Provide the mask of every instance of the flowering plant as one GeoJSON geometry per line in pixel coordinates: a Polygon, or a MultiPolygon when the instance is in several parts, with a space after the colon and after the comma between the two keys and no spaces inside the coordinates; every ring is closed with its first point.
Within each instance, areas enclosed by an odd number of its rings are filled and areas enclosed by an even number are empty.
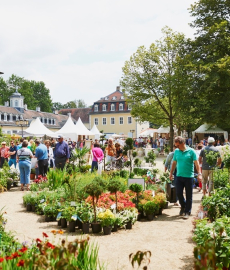
{"type": "Polygon", "coordinates": [[[114,224],[115,218],[114,214],[108,209],[107,208],[105,212],[102,212],[98,214],[98,218],[101,222],[102,227],[107,226],[108,226],[108,227],[113,225],[114,224]]]}
{"type": "Polygon", "coordinates": [[[125,224],[128,222],[132,222],[133,225],[137,220],[137,215],[138,213],[136,208],[131,208],[133,209],[126,209],[121,212],[120,213],[120,218],[122,219],[122,223],[125,224]]]}
{"type": "Polygon", "coordinates": [[[157,193],[153,199],[154,202],[159,205],[159,208],[164,208],[165,205],[167,200],[166,199],[166,194],[161,192],[157,193]]]}

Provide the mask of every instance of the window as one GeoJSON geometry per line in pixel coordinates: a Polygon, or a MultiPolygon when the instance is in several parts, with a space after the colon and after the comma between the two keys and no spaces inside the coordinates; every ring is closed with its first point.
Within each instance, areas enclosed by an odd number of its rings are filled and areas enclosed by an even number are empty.
{"type": "Polygon", "coordinates": [[[116,100],[117,98],[115,95],[112,99],[112,100],[116,100]]]}
{"type": "Polygon", "coordinates": [[[128,110],[129,110],[133,109],[131,108],[131,104],[128,104],[128,110]]]}
{"type": "Polygon", "coordinates": [[[124,96],[121,96],[122,101],[124,98],[124,96]]]}
{"type": "Polygon", "coordinates": [[[123,117],[120,117],[119,121],[121,125],[122,123],[123,125],[123,117]]]}
{"type": "Polygon", "coordinates": [[[115,105],[113,104],[111,104],[111,111],[115,111],[115,105]]]}
{"type": "Polygon", "coordinates": [[[102,111],[106,111],[106,104],[103,104],[102,107],[102,111]]]}
{"type": "Polygon", "coordinates": [[[95,105],[94,108],[94,112],[98,112],[98,105],[95,105]]]}
{"type": "Polygon", "coordinates": [[[18,107],[18,100],[15,100],[15,107],[18,107]]]}
{"type": "Polygon", "coordinates": [[[98,118],[95,118],[94,120],[94,124],[97,125],[98,125],[98,118]]]}
{"type": "Polygon", "coordinates": [[[101,119],[103,120],[102,123],[104,125],[106,125],[106,118],[101,119]]]}
{"type": "Polygon", "coordinates": [[[121,102],[119,105],[119,111],[123,111],[123,104],[121,102]]]}
{"type": "Polygon", "coordinates": [[[4,113],[4,121],[7,121],[7,113],[4,113]]]}
{"type": "Polygon", "coordinates": [[[108,97],[105,97],[105,100],[108,100],[108,97]]]}
{"type": "Polygon", "coordinates": [[[128,124],[131,124],[132,122],[132,117],[128,117],[128,124]]]}
{"type": "Polygon", "coordinates": [[[115,118],[113,117],[111,117],[111,125],[114,125],[115,123],[115,118]]]}
{"type": "Polygon", "coordinates": [[[54,125],[56,125],[56,119],[52,120],[54,121],[54,125]]]}
{"type": "Polygon", "coordinates": [[[17,134],[19,132],[16,130],[12,130],[13,135],[14,134],[17,134]]]}

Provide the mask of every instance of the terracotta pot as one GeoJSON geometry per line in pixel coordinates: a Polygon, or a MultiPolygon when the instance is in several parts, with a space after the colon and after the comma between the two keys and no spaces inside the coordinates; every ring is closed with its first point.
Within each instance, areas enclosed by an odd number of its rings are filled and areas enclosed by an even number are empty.
{"type": "Polygon", "coordinates": [[[35,174],[30,173],[32,174],[30,174],[30,179],[33,180],[35,179],[35,174]]]}

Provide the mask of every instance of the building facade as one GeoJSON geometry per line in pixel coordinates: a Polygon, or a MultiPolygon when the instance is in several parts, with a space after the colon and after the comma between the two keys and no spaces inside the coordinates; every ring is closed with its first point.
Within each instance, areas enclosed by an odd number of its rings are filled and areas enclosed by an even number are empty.
{"type": "Polygon", "coordinates": [[[149,127],[149,122],[140,123],[134,118],[131,115],[131,106],[126,102],[123,94],[120,90],[120,87],[118,86],[115,91],[107,96],[102,98],[94,103],[90,112],[89,113],[89,128],[91,129],[93,127],[94,123],[101,132],[102,129],[104,134],[123,134],[129,137],[137,138],[140,132],[145,129],[149,127]]]}
{"type": "MultiPolygon", "coordinates": [[[[22,134],[22,127],[17,125],[16,122],[19,120],[28,120],[29,124],[35,118],[39,117],[42,123],[48,128],[52,131],[57,131],[64,125],[69,116],[65,115],[58,114],[58,111],[51,113],[41,112],[39,107],[36,108],[36,110],[28,110],[26,104],[24,104],[24,97],[17,91],[10,96],[10,101],[5,102],[5,106],[0,106],[0,124],[3,133],[12,135],[13,134],[22,134]]],[[[24,127],[24,131],[25,129],[28,127],[24,127]]]]}

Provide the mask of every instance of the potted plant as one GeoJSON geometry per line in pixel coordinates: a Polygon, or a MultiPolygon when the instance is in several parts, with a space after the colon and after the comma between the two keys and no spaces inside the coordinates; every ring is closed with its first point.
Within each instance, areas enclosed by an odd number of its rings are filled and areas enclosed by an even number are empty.
{"type": "Polygon", "coordinates": [[[12,186],[13,180],[12,178],[7,178],[7,190],[10,190],[12,186]]]}
{"type": "Polygon", "coordinates": [[[159,209],[159,215],[161,215],[164,208],[166,204],[166,200],[167,201],[165,193],[160,192],[158,193],[157,193],[153,199],[153,200],[157,205],[158,203],[159,209]]]}
{"type": "Polygon", "coordinates": [[[153,220],[155,213],[159,208],[159,205],[157,204],[153,201],[148,201],[145,205],[144,203],[143,209],[146,214],[148,220],[153,220]]]}
{"type": "Polygon", "coordinates": [[[30,179],[33,180],[35,179],[35,168],[32,168],[30,174],[30,179]]]}
{"type": "Polygon", "coordinates": [[[71,232],[75,232],[75,228],[77,216],[77,212],[75,207],[69,206],[64,207],[61,211],[62,214],[61,215],[62,219],[61,224],[63,224],[63,226],[67,225],[67,220],[69,223],[69,231],[71,232]]]}
{"type": "Polygon", "coordinates": [[[113,213],[108,209],[104,212],[100,212],[98,215],[98,219],[100,219],[101,223],[102,228],[103,226],[103,231],[105,235],[107,235],[111,234],[112,226],[114,225],[115,217],[113,213]]]}
{"type": "Polygon", "coordinates": [[[85,186],[85,192],[91,196],[92,198],[93,207],[94,215],[94,219],[92,225],[92,229],[93,233],[96,233],[101,232],[101,224],[97,222],[96,205],[97,207],[98,200],[101,194],[102,194],[106,187],[106,182],[100,177],[95,177],[91,183],[85,186]]]}
{"type": "Polygon", "coordinates": [[[137,208],[138,202],[138,198],[139,194],[142,190],[143,189],[142,185],[134,183],[135,184],[131,184],[129,187],[130,190],[136,193],[136,202],[135,203],[137,208]]]}
{"type": "Polygon", "coordinates": [[[82,232],[85,234],[88,234],[89,232],[89,228],[90,224],[93,220],[93,210],[91,205],[84,203],[86,204],[82,204],[80,208],[78,209],[78,213],[80,220],[82,224],[81,225],[82,232]]]}
{"type": "Polygon", "coordinates": [[[123,224],[125,225],[126,229],[132,229],[132,225],[136,222],[137,218],[137,209],[135,208],[129,208],[131,209],[126,209],[121,212],[120,211],[120,216],[122,219],[123,224]]]}
{"type": "Polygon", "coordinates": [[[118,180],[120,179],[110,179],[108,186],[108,191],[112,192],[110,193],[115,193],[116,207],[116,214],[117,212],[117,192],[121,189],[122,185],[120,181],[118,180]]]}

